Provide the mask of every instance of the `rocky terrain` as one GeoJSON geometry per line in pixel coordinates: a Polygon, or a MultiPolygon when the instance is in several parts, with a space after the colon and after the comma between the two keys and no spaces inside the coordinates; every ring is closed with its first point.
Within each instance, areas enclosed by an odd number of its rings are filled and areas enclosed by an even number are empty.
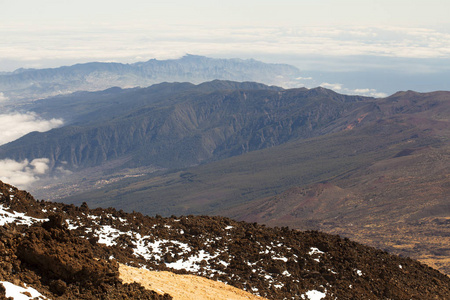
{"type": "Polygon", "coordinates": [[[397,256],[332,235],[314,231],[301,232],[284,227],[271,228],[255,223],[238,222],[222,217],[191,216],[149,217],[136,212],[127,213],[113,209],[89,209],[85,203],[79,207],[73,205],[35,200],[30,194],[7,184],[0,183],[0,229],[2,238],[0,245],[0,289],[0,294],[6,295],[12,285],[26,289],[30,298],[37,290],[41,298],[58,299],[171,299],[170,295],[146,289],[137,283],[125,284],[120,277],[119,263],[143,269],[196,275],[222,282],[268,299],[448,299],[450,295],[450,278],[414,260],[397,256]]]}

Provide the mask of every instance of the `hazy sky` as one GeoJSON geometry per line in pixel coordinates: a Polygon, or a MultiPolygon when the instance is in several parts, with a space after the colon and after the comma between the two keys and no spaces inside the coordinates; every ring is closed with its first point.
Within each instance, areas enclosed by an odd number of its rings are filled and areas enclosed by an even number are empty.
{"type": "Polygon", "coordinates": [[[186,1],[182,0],[146,1],[129,0],[125,1],[109,0],[2,0],[0,16],[3,22],[32,23],[36,25],[50,24],[61,21],[73,24],[78,24],[86,22],[121,22],[130,23],[137,22],[191,25],[209,25],[213,24],[227,26],[259,26],[350,25],[381,25],[425,26],[446,25],[450,5],[448,0],[294,0],[230,0],[226,1],[196,0],[186,1]]]}
{"type": "MultiPolygon", "coordinates": [[[[268,62],[290,63],[305,71],[322,72],[374,72],[390,70],[397,72],[429,74],[450,71],[450,24],[448,16],[450,1],[446,0],[295,0],[241,0],[213,1],[195,0],[191,1],[83,0],[0,0],[0,71],[12,71],[20,67],[33,68],[54,67],[92,61],[112,61],[128,63],[155,58],[159,59],[178,58],[186,53],[225,58],[253,58],[268,62]]],[[[353,79],[343,82],[328,77],[332,82],[317,80],[314,84],[348,85],[353,79]]],[[[363,82],[352,89],[380,89],[380,86],[367,86],[363,82]]],[[[381,92],[391,92],[387,88],[381,92]]],[[[356,80],[362,76],[355,75],[356,80]]]]}

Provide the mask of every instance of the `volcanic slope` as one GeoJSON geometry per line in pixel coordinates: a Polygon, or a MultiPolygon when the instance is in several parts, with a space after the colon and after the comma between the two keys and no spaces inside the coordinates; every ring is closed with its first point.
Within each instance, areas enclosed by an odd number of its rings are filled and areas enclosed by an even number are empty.
{"type": "Polygon", "coordinates": [[[46,117],[64,117],[67,125],[44,133],[34,132],[0,147],[0,157],[21,161],[25,159],[48,158],[52,169],[63,167],[77,173],[84,168],[103,166],[107,163],[122,161],[122,168],[133,168],[147,166],[158,168],[180,168],[237,155],[282,144],[294,139],[312,137],[344,128],[349,118],[353,121],[355,109],[368,106],[364,101],[371,98],[341,95],[322,88],[308,90],[304,88],[286,90],[255,83],[242,83],[222,81],[215,81],[196,85],[185,83],[159,84],[148,88],[124,90],[114,89],[96,93],[80,93],[40,101],[27,108],[46,117]]]}
{"type": "Polygon", "coordinates": [[[416,133],[412,136],[427,135],[436,139],[434,143],[418,145],[414,138],[406,139],[401,147],[397,148],[383,159],[375,161],[365,167],[343,173],[328,181],[304,186],[297,185],[276,196],[257,200],[226,214],[244,220],[261,222],[274,226],[290,226],[296,228],[308,228],[343,235],[364,243],[396,253],[415,258],[443,271],[450,275],[450,237],[448,196],[450,195],[450,144],[449,101],[443,102],[426,103],[424,97],[439,99],[444,93],[421,95],[409,92],[396,94],[398,101],[412,101],[422,96],[421,105],[432,107],[414,115],[398,117],[393,121],[414,125],[416,133]]]}
{"type": "MultiPolygon", "coordinates": [[[[298,138],[277,146],[190,168],[119,182],[103,189],[64,199],[70,203],[80,204],[84,200],[91,205],[108,206],[125,209],[132,209],[145,213],[153,212],[164,215],[177,214],[217,214],[236,205],[238,211],[241,204],[286,191],[291,187],[300,186],[323,182],[331,182],[347,178],[360,178],[366,172],[371,172],[369,168],[376,163],[393,158],[402,160],[415,157],[406,155],[418,151],[445,151],[450,137],[448,120],[445,118],[450,109],[450,92],[440,94],[428,94],[406,93],[400,100],[395,96],[384,99],[365,101],[351,113],[352,117],[336,120],[331,127],[337,131],[311,138],[298,138]]],[[[447,156],[441,155],[443,171],[448,163],[447,156]]],[[[423,159],[422,164],[426,164],[428,159],[423,159]]]]}
{"type": "Polygon", "coordinates": [[[281,228],[270,228],[253,223],[238,222],[222,217],[185,216],[165,218],[145,216],[139,213],[130,214],[112,209],[89,209],[86,204],[79,207],[59,203],[36,201],[30,194],[0,182],[1,209],[0,213],[1,227],[0,285],[8,289],[12,284],[34,289],[42,295],[51,299],[120,299],[129,298],[152,299],[171,299],[169,294],[162,295],[146,290],[138,284],[123,284],[120,279],[118,263],[146,269],[196,275],[220,281],[268,299],[446,299],[450,296],[450,278],[426,266],[408,258],[403,258],[335,236],[314,231],[304,232],[281,228]]]}
{"type": "Polygon", "coordinates": [[[385,99],[370,101],[375,107],[370,111],[365,106],[355,112],[354,122],[346,125],[345,130],[309,139],[299,139],[277,146],[228,159],[170,173],[119,181],[102,189],[63,199],[69,203],[87,202],[92,206],[113,206],[119,208],[166,215],[175,214],[197,214],[224,215],[240,220],[253,221],[279,226],[288,226],[299,229],[314,229],[342,235],[399,254],[419,259],[450,274],[450,245],[448,216],[450,212],[448,207],[450,156],[450,92],[425,93],[401,92],[385,99]]]}

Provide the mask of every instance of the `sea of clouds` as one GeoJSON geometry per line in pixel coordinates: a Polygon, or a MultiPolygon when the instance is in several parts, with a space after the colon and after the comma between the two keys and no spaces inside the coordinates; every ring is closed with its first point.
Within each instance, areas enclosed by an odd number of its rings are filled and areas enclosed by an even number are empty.
{"type": "MultiPolygon", "coordinates": [[[[342,56],[360,56],[365,55],[381,57],[422,58],[437,58],[450,57],[450,31],[427,28],[383,26],[339,26],[329,27],[313,26],[291,27],[229,27],[225,28],[210,26],[159,26],[157,32],[149,31],[152,27],[138,27],[125,24],[119,27],[100,23],[94,32],[91,27],[74,27],[36,28],[35,35],[30,35],[28,30],[16,25],[14,32],[8,27],[0,28],[0,33],[9,39],[0,48],[0,62],[5,63],[4,69],[9,63],[15,61],[17,67],[40,68],[51,65],[60,66],[63,62],[69,64],[92,61],[109,61],[132,62],[155,58],[162,59],[182,57],[187,52],[195,54],[225,58],[229,57],[256,58],[269,54],[276,54],[280,57],[311,55],[320,55],[336,58],[335,62],[341,70],[347,66],[339,63],[342,56]],[[44,35],[46,47],[42,47],[44,35]],[[49,58],[55,59],[53,65],[49,58]],[[24,39],[28,40],[26,44],[22,43],[24,39]]],[[[385,65],[384,68],[397,68],[402,67],[385,65]]],[[[13,71],[14,67],[10,66],[9,71],[13,71]]]]}
{"type": "Polygon", "coordinates": [[[0,114],[0,145],[2,145],[15,140],[33,131],[43,132],[60,126],[64,123],[62,119],[55,119],[46,120],[41,118],[36,114],[31,112],[25,113],[14,112],[12,113],[4,114],[0,114]]]}
{"type": "MultiPolygon", "coordinates": [[[[47,120],[40,118],[37,114],[30,112],[24,113],[15,112],[6,114],[0,114],[0,145],[13,141],[33,131],[47,131],[53,128],[63,125],[63,120],[59,119],[53,119],[47,120]]],[[[49,162],[49,158],[37,158],[30,161],[29,160],[17,161],[10,159],[6,159],[0,160],[0,180],[7,183],[12,184],[20,188],[26,188],[40,179],[47,176],[50,170],[49,162]]],[[[4,96],[0,93],[0,100],[4,96]]]]}
{"type": "Polygon", "coordinates": [[[45,158],[38,158],[31,161],[26,160],[20,161],[11,160],[11,159],[0,160],[0,180],[7,183],[14,185],[21,188],[26,188],[44,176],[46,176],[49,170],[49,159],[45,158]]]}
{"type": "Polygon", "coordinates": [[[5,96],[4,93],[0,92],[0,102],[4,102],[8,100],[8,97],[5,96]]]}

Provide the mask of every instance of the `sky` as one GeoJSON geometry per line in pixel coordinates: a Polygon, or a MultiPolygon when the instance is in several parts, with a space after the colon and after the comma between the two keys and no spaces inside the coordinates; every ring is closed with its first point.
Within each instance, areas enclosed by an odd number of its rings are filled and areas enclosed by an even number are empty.
{"type": "Polygon", "coordinates": [[[214,24],[224,26],[270,26],[279,25],[283,26],[326,25],[377,25],[381,23],[386,23],[390,25],[408,25],[418,26],[439,25],[446,20],[450,6],[446,0],[297,0],[230,0],[226,1],[202,0],[183,1],[183,0],[146,1],[130,0],[126,1],[108,0],[1,0],[2,20],[8,22],[26,23],[39,25],[46,24],[51,25],[61,21],[67,24],[77,24],[98,22],[109,23],[134,23],[138,22],[189,25],[203,25],[214,24]]]}
{"type": "MultiPolygon", "coordinates": [[[[188,53],[218,58],[252,58],[271,63],[286,63],[296,66],[304,75],[300,85],[308,87],[322,86],[342,93],[383,97],[400,90],[430,91],[435,90],[450,90],[447,80],[450,76],[450,0],[240,0],[190,0],[141,1],[135,0],[0,0],[0,72],[10,72],[20,68],[48,68],[94,61],[130,63],[152,59],[178,58],[188,53]]],[[[45,120],[34,114],[13,112],[8,114],[0,111],[0,144],[8,142],[33,130],[44,131],[63,125],[63,120],[45,120]]],[[[7,171],[1,179],[22,184],[33,182],[47,173],[48,160],[41,158],[31,162],[0,161],[0,166],[7,171]]],[[[0,104],[9,100],[0,90],[0,104]]]]}
{"type": "Polygon", "coordinates": [[[415,89],[421,91],[448,89],[439,77],[450,74],[450,22],[448,16],[450,1],[444,0],[276,0],[183,1],[179,0],[153,1],[81,0],[77,1],[61,0],[0,0],[0,72],[9,72],[21,68],[43,68],[95,61],[110,61],[126,63],[156,59],[178,58],[188,53],[219,58],[252,58],[271,63],[288,63],[297,67],[311,80],[302,82],[305,87],[322,86],[337,87],[337,91],[350,93],[357,90],[370,90],[375,95],[386,95],[402,89],[415,89]]]}
{"type": "MultiPolygon", "coordinates": [[[[153,58],[161,59],[179,57],[186,53],[226,57],[238,56],[247,57],[274,57],[270,60],[286,60],[287,55],[294,56],[321,55],[332,57],[363,55],[414,58],[450,57],[450,23],[448,19],[450,1],[444,0],[371,0],[263,0],[193,1],[81,0],[76,1],[62,0],[0,0],[0,32],[3,42],[0,48],[0,71],[11,71],[19,66],[36,67],[58,66],[59,64],[97,60],[131,62],[153,58]]],[[[310,65],[296,65],[301,68],[311,68],[310,65]]]]}

